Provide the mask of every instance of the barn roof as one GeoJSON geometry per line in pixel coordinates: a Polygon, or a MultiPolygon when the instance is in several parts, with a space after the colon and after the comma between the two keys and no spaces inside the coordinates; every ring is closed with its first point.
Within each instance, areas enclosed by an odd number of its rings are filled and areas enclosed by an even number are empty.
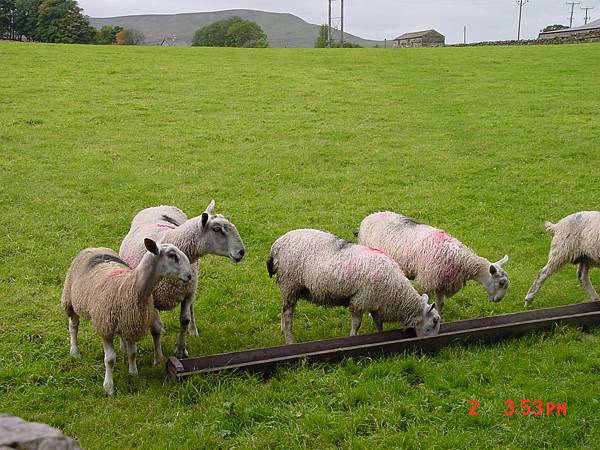
{"type": "Polygon", "coordinates": [[[445,37],[440,33],[435,30],[432,29],[428,30],[405,33],[398,37],[393,40],[396,40],[409,39],[421,37],[425,36],[429,34],[434,34],[443,37],[445,37]]]}
{"type": "Polygon", "coordinates": [[[563,33],[568,32],[572,32],[583,31],[587,30],[600,29],[600,19],[598,19],[588,23],[588,24],[576,27],[558,30],[545,32],[542,32],[542,34],[563,33]]]}

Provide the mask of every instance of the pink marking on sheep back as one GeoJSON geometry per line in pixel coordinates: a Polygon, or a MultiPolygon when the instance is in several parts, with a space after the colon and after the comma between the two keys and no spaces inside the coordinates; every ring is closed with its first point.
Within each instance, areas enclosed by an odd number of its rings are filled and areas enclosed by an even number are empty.
{"type": "Polygon", "coordinates": [[[130,266],[128,267],[135,268],[139,264],[140,260],[137,259],[133,256],[129,256],[122,259],[130,266]]]}
{"type": "Polygon", "coordinates": [[[123,268],[124,269],[117,269],[112,271],[108,274],[107,278],[111,278],[129,273],[132,270],[123,268]]]}
{"type": "Polygon", "coordinates": [[[434,242],[440,244],[444,244],[448,242],[453,241],[455,238],[447,233],[443,230],[439,229],[437,229],[432,233],[432,238],[434,242]]]}
{"type": "Polygon", "coordinates": [[[166,224],[156,224],[155,227],[158,228],[162,228],[175,229],[176,227],[172,225],[166,224]]]}

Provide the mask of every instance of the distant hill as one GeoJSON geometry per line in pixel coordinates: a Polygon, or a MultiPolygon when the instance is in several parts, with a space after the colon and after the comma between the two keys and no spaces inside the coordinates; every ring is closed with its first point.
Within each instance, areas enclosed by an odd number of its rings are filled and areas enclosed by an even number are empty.
{"type": "MultiPolygon", "coordinates": [[[[197,29],[214,22],[236,16],[258,23],[266,33],[271,47],[313,47],[319,31],[319,25],[311,24],[292,14],[239,9],[213,12],[176,14],[170,15],[141,15],[104,18],[90,18],[90,23],[97,28],[107,25],[120,26],[135,29],[142,32],[145,36],[147,45],[155,45],[161,43],[165,37],[170,41],[172,33],[176,37],[175,45],[191,45],[193,35],[197,29]]],[[[345,40],[366,47],[373,47],[378,43],[381,47],[383,42],[367,40],[344,32],[345,40]]],[[[339,39],[339,32],[334,36],[339,39]]]]}

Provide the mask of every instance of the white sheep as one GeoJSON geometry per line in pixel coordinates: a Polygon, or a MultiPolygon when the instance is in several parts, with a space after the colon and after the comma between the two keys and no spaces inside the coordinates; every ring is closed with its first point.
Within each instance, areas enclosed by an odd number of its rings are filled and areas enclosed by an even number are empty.
{"type": "Polygon", "coordinates": [[[112,343],[115,335],[120,336],[127,352],[130,375],[137,375],[136,355],[138,342],[148,331],[157,314],[153,304],[152,292],[162,277],[173,277],[187,284],[192,278],[192,268],[186,255],[173,245],[167,244],[158,245],[151,239],[144,239],[144,244],[147,251],[139,265],[133,270],[113,250],[106,248],[89,248],[82,251],[74,258],[66,276],[61,302],[65,312],[69,318],[70,348],[71,355],[76,356],[80,355],[77,339],[80,318],[91,320],[94,328],[103,340],[105,369],[105,377],[103,385],[108,395],[113,395],[113,368],[117,357],[112,343]]]}
{"type": "Polygon", "coordinates": [[[420,296],[403,274],[397,264],[382,252],[346,241],[326,232],[310,229],[299,229],[287,233],[276,240],[272,246],[267,266],[270,277],[276,274],[282,297],[281,329],[288,344],[293,343],[292,324],[293,309],[300,298],[324,306],[339,306],[350,307],[352,311],[351,335],[357,335],[364,312],[370,312],[378,331],[383,331],[383,322],[399,322],[408,327],[414,327],[418,336],[432,335],[439,331],[440,318],[433,305],[428,305],[428,295],[420,296]]]}
{"type": "MultiPolygon", "coordinates": [[[[159,310],[172,310],[179,304],[181,305],[179,334],[176,345],[176,356],[180,358],[187,357],[186,340],[186,331],[189,327],[190,334],[194,336],[198,335],[193,308],[195,299],[198,280],[198,259],[207,254],[213,254],[228,257],[236,263],[242,260],[245,253],[244,245],[235,226],[220,214],[212,215],[215,203],[213,199],[201,215],[190,219],[179,209],[173,206],[161,206],[144,209],[137,214],[132,221],[129,232],[122,242],[119,254],[131,267],[137,267],[145,251],[140,237],[150,237],[159,242],[173,244],[182,250],[192,263],[193,277],[191,282],[184,284],[177,280],[162,279],[154,291],[154,305],[159,310]]],[[[156,353],[162,358],[162,350],[160,344],[160,338],[163,328],[158,314],[151,328],[156,353]]]]}
{"type": "Polygon", "coordinates": [[[525,298],[525,307],[530,304],[546,279],[552,274],[568,263],[577,264],[577,276],[589,295],[592,301],[600,300],[598,295],[589,278],[589,270],[593,267],[600,267],[600,211],[585,211],[575,213],[565,217],[555,224],[545,222],[546,231],[553,236],[547,264],[540,270],[525,298]]]}
{"type": "Polygon", "coordinates": [[[458,240],[444,231],[416,221],[408,217],[392,212],[377,212],[368,216],[362,221],[358,233],[358,242],[383,251],[396,261],[409,279],[414,280],[421,291],[431,295],[436,294],[436,307],[443,319],[444,300],[461,290],[469,279],[480,283],[488,293],[491,301],[497,302],[503,299],[507,291],[509,282],[507,273],[501,268],[508,260],[508,255],[494,263],[476,255],[473,251],[458,240]]]}

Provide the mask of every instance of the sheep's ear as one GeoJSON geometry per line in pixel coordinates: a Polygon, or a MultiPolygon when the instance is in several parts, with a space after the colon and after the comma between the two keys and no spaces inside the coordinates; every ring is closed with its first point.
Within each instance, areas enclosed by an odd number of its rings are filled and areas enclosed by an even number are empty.
{"type": "Polygon", "coordinates": [[[489,271],[491,275],[495,275],[497,273],[497,269],[495,265],[496,264],[491,264],[489,268],[489,271]]]}
{"type": "Polygon", "coordinates": [[[429,314],[433,311],[435,307],[435,303],[432,303],[428,311],[428,315],[429,314]]]}
{"type": "Polygon", "coordinates": [[[421,297],[424,303],[427,304],[428,304],[429,298],[427,294],[425,292],[421,297]]]}
{"type": "Polygon", "coordinates": [[[205,227],[207,223],[209,218],[209,214],[207,212],[203,212],[205,213],[202,213],[201,220],[202,227],[205,227]]]}
{"type": "Polygon", "coordinates": [[[148,251],[156,255],[159,255],[159,250],[157,245],[155,241],[149,238],[145,238],[144,241],[145,246],[148,251]]]}
{"type": "Polygon", "coordinates": [[[215,201],[213,198],[205,210],[205,213],[210,214],[212,214],[212,212],[215,206],[215,201]]]}
{"type": "Polygon", "coordinates": [[[506,264],[509,260],[509,259],[508,255],[505,255],[502,259],[495,263],[497,265],[500,267],[501,267],[506,264]]]}

